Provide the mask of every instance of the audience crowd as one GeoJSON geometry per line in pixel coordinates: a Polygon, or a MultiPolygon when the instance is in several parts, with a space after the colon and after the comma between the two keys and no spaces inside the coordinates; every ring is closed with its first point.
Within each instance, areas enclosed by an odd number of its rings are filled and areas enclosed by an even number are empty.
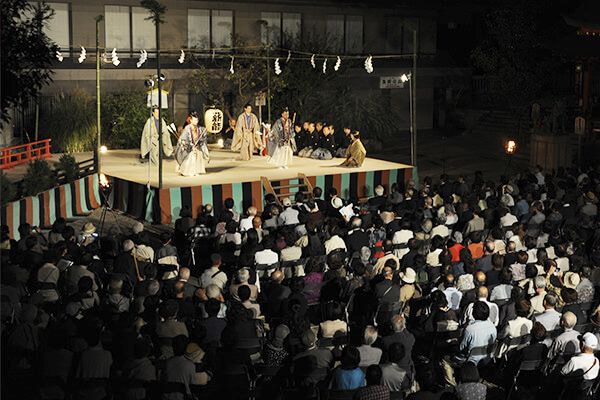
{"type": "Polygon", "coordinates": [[[599,397],[600,307],[600,235],[597,197],[600,193],[600,168],[562,170],[547,175],[540,169],[496,182],[484,180],[481,173],[452,180],[444,174],[435,185],[431,178],[374,188],[375,195],[367,199],[343,199],[335,189],[301,189],[289,199],[266,195],[262,214],[251,204],[241,216],[232,198],[226,199],[218,216],[210,203],[200,207],[197,218],[184,206],[172,232],[156,237],[137,222],[131,232],[122,232],[117,224],[99,235],[89,221],[79,233],[63,219],[57,219],[49,233],[24,223],[19,228],[20,240],[12,240],[7,226],[2,227],[1,249],[2,395],[8,399],[192,399],[302,398],[307,399],[590,399],[599,397]]]}

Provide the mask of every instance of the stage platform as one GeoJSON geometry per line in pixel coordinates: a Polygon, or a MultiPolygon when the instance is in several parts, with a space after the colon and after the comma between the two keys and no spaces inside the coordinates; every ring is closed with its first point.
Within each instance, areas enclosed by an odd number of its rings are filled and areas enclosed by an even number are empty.
{"type": "MultiPolygon", "coordinates": [[[[287,169],[279,169],[268,163],[268,157],[261,157],[256,155],[249,161],[235,161],[237,153],[209,145],[211,160],[206,169],[206,174],[193,177],[184,177],[175,171],[177,165],[175,160],[163,160],[163,188],[171,188],[259,181],[262,175],[276,181],[296,178],[300,172],[308,176],[316,176],[388,170],[413,168],[408,165],[370,158],[366,158],[361,168],[354,168],[338,167],[344,159],[338,157],[331,160],[317,160],[306,158],[294,157],[293,164],[287,169]]],[[[148,184],[148,162],[140,163],[138,150],[113,150],[102,154],[102,172],[108,175],[140,184],[148,184]]],[[[158,187],[158,166],[153,164],[151,168],[150,183],[152,187],[158,187]]]]}
{"type": "MultiPolygon", "coordinates": [[[[255,205],[261,212],[266,192],[261,177],[265,177],[275,186],[286,186],[300,184],[299,174],[304,174],[313,186],[320,186],[325,194],[329,188],[335,187],[343,198],[362,198],[372,196],[374,186],[381,184],[388,189],[395,182],[404,182],[412,177],[412,166],[375,159],[368,157],[360,168],[338,167],[344,159],[322,160],[294,157],[293,164],[287,169],[279,169],[268,163],[268,158],[255,155],[250,161],[236,161],[237,153],[214,146],[209,147],[211,154],[211,160],[207,167],[207,173],[194,177],[184,177],[175,172],[176,164],[175,160],[163,160],[163,189],[158,190],[158,167],[152,165],[150,177],[150,196],[147,189],[148,177],[148,164],[139,162],[139,152],[135,150],[114,150],[103,154],[101,170],[115,183],[110,201],[113,207],[136,217],[157,223],[169,223],[178,218],[181,207],[188,205],[195,218],[202,204],[212,204],[216,213],[221,211],[223,200],[230,197],[236,201],[235,210],[242,214],[248,206],[255,205]]],[[[283,192],[292,195],[299,190],[297,186],[283,192]]]]}
{"type": "MultiPolygon", "coordinates": [[[[267,190],[261,177],[267,178],[268,185],[284,188],[274,190],[279,194],[292,197],[306,181],[298,175],[303,174],[313,187],[317,186],[323,189],[324,196],[330,188],[335,187],[344,199],[360,199],[372,196],[374,187],[380,184],[388,191],[393,183],[403,183],[412,177],[412,166],[375,159],[367,158],[361,168],[347,168],[338,166],[344,159],[338,158],[326,161],[294,157],[292,166],[288,169],[279,169],[268,163],[266,157],[255,156],[249,161],[235,161],[236,153],[214,147],[210,148],[212,158],[207,167],[207,174],[195,177],[184,177],[175,172],[176,161],[172,160],[163,160],[163,189],[158,189],[158,168],[153,165],[148,189],[148,163],[140,163],[138,150],[112,150],[102,155],[101,171],[109,177],[111,188],[108,203],[113,209],[149,223],[160,224],[170,224],[178,218],[182,207],[189,206],[195,219],[203,204],[212,204],[216,216],[221,212],[224,200],[229,197],[234,198],[236,211],[242,213],[252,204],[261,212],[267,190]]],[[[69,219],[84,217],[102,204],[98,174],[93,174],[45,192],[7,204],[1,210],[1,223],[9,225],[11,236],[18,238],[17,230],[19,225],[26,222],[42,228],[50,228],[55,219],[62,217],[69,219]]]]}

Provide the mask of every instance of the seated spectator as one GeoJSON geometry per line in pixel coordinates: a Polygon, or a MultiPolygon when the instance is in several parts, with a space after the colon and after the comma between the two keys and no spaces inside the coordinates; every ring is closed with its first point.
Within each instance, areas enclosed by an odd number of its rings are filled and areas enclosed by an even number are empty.
{"type": "Polygon", "coordinates": [[[486,400],[487,389],[486,385],[480,382],[479,372],[476,365],[472,362],[468,362],[461,367],[458,377],[458,383],[456,390],[459,399],[464,400],[486,400]]]}
{"type": "Polygon", "coordinates": [[[379,364],[382,354],[382,350],[372,346],[376,341],[378,337],[378,333],[376,328],[372,326],[367,326],[364,331],[363,338],[363,344],[357,348],[360,354],[360,362],[359,366],[364,368],[374,364],[379,364]]]}
{"type": "Polygon", "coordinates": [[[380,365],[370,365],[366,371],[366,386],[358,389],[354,397],[355,400],[362,400],[377,399],[386,400],[390,399],[390,391],[388,387],[381,384],[382,376],[382,371],[380,365]]]}
{"type": "Polygon", "coordinates": [[[238,283],[230,285],[229,295],[235,300],[240,301],[240,298],[238,294],[238,289],[242,286],[247,286],[250,290],[250,301],[256,302],[258,295],[258,287],[255,285],[249,283],[250,274],[248,269],[244,268],[237,271],[237,279],[238,283]]]}
{"type": "Polygon", "coordinates": [[[400,343],[394,343],[390,346],[389,353],[389,362],[381,365],[382,375],[381,384],[389,389],[393,393],[405,392],[410,388],[411,384],[409,373],[398,364],[405,358],[405,351],[404,346],[400,343]]]}
{"type": "Polygon", "coordinates": [[[359,368],[360,360],[360,354],[356,347],[348,346],[342,350],[340,367],[339,366],[333,370],[329,388],[335,390],[353,390],[365,386],[365,377],[363,371],[359,368]]]}
{"type": "Polygon", "coordinates": [[[243,306],[252,311],[253,315],[252,318],[256,319],[262,316],[259,304],[254,303],[250,301],[251,291],[249,286],[243,285],[238,287],[237,294],[243,306]]]}

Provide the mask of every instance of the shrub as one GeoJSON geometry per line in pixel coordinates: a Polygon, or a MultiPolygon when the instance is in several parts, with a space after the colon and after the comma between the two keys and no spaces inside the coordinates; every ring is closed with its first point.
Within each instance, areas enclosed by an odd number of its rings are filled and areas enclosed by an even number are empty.
{"type": "MultiPolygon", "coordinates": [[[[151,115],[150,110],[147,106],[147,95],[145,90],[132,90],[128,89],[121,92],[109,94],[103,96],[102,103],[102,142],[112,149],[124,149],[139,148],[141,139],[142,130],[146,121],[151,115]]],[[[165,121],[169,120],[166,110],[162,110],[162,117],[165,121]]]]}
{"type": "Polygon", "coordinates": [[[1,205],[3,206],[14,200],[16,196],[16,190],[14,184],[9,180],[7,175],[4,171],[0,171],[0,191],[1,205]]]}
{"type": "Polygon", "coordinates": [[[42,159],[37,159],[30,162],[23,180],[23,187],[24,193],[28,196],[34,196],[42,192],[55,186],[56,184],[56,176],[47,161],[42,159]]]}
{"type": "Polygon", "coordinates": [[[43,127],[40,131],[43,138],[52,138],[52,152],[80,152],[93,150],[96,134],[96,109],[94,97],[82,88],[76,88],[66,93],[62,92],[54,97],[49,107],[41,109],[40,127],[43,127]]]}
{"type": "Polygon", "coordinates": [[[58,176],[58,172],[63,172],[65,176],[67,184],[68,183],[72,182],[79,178],[79,166],[74,156],[70,154],[63,154],[60,158],[58,163],[55,166],[55,171],[58,176]]]}

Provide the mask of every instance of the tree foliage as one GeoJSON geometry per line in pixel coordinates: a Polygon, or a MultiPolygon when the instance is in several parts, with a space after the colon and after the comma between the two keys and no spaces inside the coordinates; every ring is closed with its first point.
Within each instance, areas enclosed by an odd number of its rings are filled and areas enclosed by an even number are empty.
{"type": "Polygon", "coordinates": [[[519,106],[542,94],[544,90],[550,87],[553,71],[557,65],[557,60],[543,47],[544,35],[548,35],[547,31],[542,29],[536,11],[538,2],[525,0],[509,0],[501,5],[488,11],[484,18],[485,37],[478,47],[472,51],[471,58],[477,71],[490,77],[503,105],[519,106]]]}
{"type": "Polygon", "coordinates": [[[151,21],[156,25],[159,24],[164,23],[164,16],[167,10],[167,7],[163,5],[156,0],[142,0],[140,3],[142,7],[146,8],[150,12],[150,16],[147,19],[151,21]]]}
{"type": "Polygon", "coordinates": [[[88,92],[80,88],[76,88],[66,93],[62,92],[55,95],[48,109],[41,109],[40,118],[41,122],[40,126],[43,127],[40,131],[42,138],[52,138],[52,150],[58,152],[75,152],[90,151],[93,149],[96,132],[96,105],[94,97],[88,92]]]}
{"type": "Polygon", "coordinates": [[[79,178],[79,166],[75,158],[72,154],[64,154],[59,158],[59,162],[55,164],[55,169],[57,176],[60,172],[64,173],[67,183],[73,182],[79,178]]]}
{"type": "MultiPolygon", "coordinates": [[[[146,121],[150,116],[150,109],[146,106],[147,96],[145,90],[134,90],[128,89],[123,91],[104,95],[102,102],[102,121],[103,143],[112,149],[123,149],[139,148],[140,144],[142,130],[146,121]]],[[[169,116],[166,110],[162,110],[162,118],[169,123],[169,116]]]]}
{"type": "Polygon", "coordinates": [[[34,5],[25,0],[1,0],[1,36],[2,40],[1,53],[1,78],[0,123],[10,121],[9,108],[24,104],[31,98],[36,97],[44,85],[52,81],[52,72],[51,68],[58,47],[53,43],[44,32],[43,27],[53,15],[53,10],[44,2],[34,5]]]}
{"type": "MultiPolygon", "coordinates": [[[[197,65],[196,71],[188,78],[188,87],[205,98],[208,104],[222,108],[230,119],[233,113],[240,111],[243,105],[247,103],[253,103],[253,99],[260,93],[266,93],[270,85],[271,93],[275,93],[283,87],[282,79],[274,73],[273,67],[266,58],[267,54],[266,49],[258,49],[253,51],[238,52],[232,51],[231,55],[234,60],[234,74],[230,71],[231,59],[221,58],[213,60],[210,56],[192,56],[192,62],[197,65]]],[[[235,33],[232,37],[232,48],[246,47],[246,43],[235,33]]]]}
{"type": "Polygon", "coordinates": [[[3,206],[9,203],[15,199],[16,195],[16,191],[15,186],[9,179],[7,175],[4,171],[0,171],[0,205],[3,206]]]}
{"type": "Polygon", "coordinates": [[[28,196],[34,196],[55,186],[56,184],[56,176],[54,172],[47,161],[43,159],[37,159],[28,163],[27,171],[23,179],[23,187],[24,193],[28,196]]]}

